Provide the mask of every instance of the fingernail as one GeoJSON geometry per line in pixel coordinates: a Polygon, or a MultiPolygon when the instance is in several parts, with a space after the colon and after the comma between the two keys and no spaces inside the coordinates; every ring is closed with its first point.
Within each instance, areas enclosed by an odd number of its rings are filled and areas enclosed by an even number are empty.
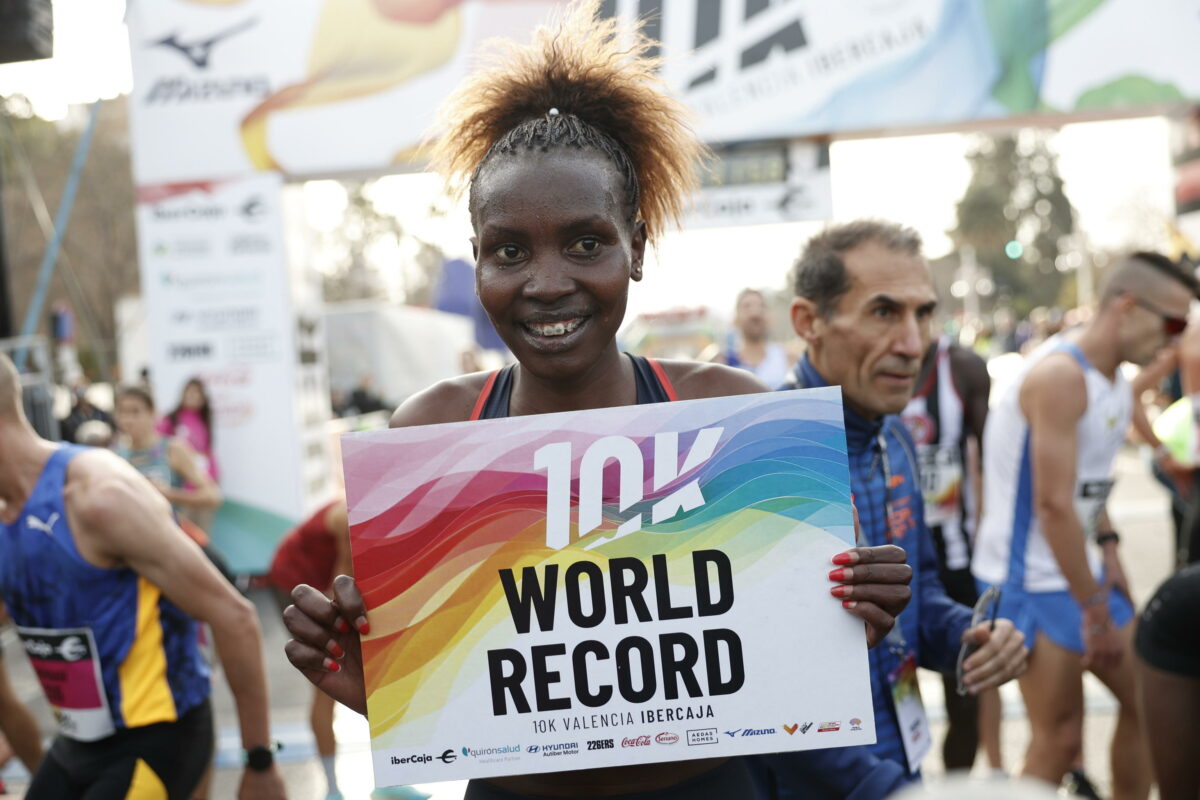
{"type": "Polygon", "coordinates": [[[345,654],[343,648],[335,641],[331,639],[326,646],[327,651],[336,659],[342,658],[345,654]]]}
{"type": "Polygon", "coordinates": [[[850,570],[839,568],[829,572],[828,576],[831,581],[842,581],[850,577],[850,570]]]}
{"type": "Polygon", "coordinates": [[[857,605],[857,601],[851,600],[843,600],[842,604],[845,609],[854,609],[857,605]]]}
{"type": "Polygon", "coordinates": [[[836,555],[832,558],[832,563],[840,565],[847,565],[855,563],[857,559],[857,554],[849,552],[844,552],[836,555]]]}
{"type": "Polygon", "coordinates": [[[355,622],[355,627],[358,629],[359,633],[365,635],[369,633],[370,627],[368,620],[365,616],[360,616],[355,622]]]}
{"type": "Polygon", "coordinates": [[[842,585],[831,587],[831,594],[836,597],[844,597],[850,594],[850,587],[842,585]]]}
{"type": "Polygon", "coordinates": [[[331,672],[339,672],[341,669],[341,665],[336,661],[330,658],[326,657],[323,662],[324,668],[331,672]]]}
{"type": "Polygon", "coordinates": [[[350,629],[349,623],[343,618],[339,616],[335,622],[335,627],[339,632],[343,633],[347,633],[350,629]]]}

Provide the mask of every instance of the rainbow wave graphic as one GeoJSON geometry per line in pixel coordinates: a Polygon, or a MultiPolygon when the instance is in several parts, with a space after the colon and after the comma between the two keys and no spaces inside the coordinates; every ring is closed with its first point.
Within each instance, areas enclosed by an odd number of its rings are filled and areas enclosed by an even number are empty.
{"type": "Polygon", "coordinates": [[[610,558],[666,554],[673,578],[690,584],[692,551],[718,548],[731,559],[735,575],[764,562],[784,536],[834,537],[849,547],[854,541],[840,391],[831,388],[349,434],[343,440],[355,573],[370,613],[373,633],[362,642],[373,738],[404,725],[407,738],[431,729],[448,698],[486,673],[485,649],[506,633],[511,643],[516,637],[497,572],[510,568],[519,577],[523,568],[592,560],[604,570],[610,558]],[[581,538],[577,533],[578,465],[591,442],[618,433],[636,442],[645,462],[643,500],[619,512],[615,462],[605,469],[601,526],[581,538]],[[546,545],[546,473],[534,470],[534,453],[546,444],[572,444],[572,520],[570,545],[557,551],[546,545]],[[657,490],[652,487],[655,432],[678,432],[680,463],[701,429],[720,427],[723,431],[710,459],[657,490]],[[705,503],[657,524],[649,524],[652,505],[695,479],[705,503]],[[643,529],[615,539],[616,528],[633,513],[643,512],[643,529]]]}

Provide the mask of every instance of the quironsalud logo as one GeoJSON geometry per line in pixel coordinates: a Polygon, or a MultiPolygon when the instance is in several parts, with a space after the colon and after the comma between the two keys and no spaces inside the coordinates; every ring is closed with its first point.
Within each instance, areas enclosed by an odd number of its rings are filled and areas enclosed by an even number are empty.
{"type": "Polygon", "coordinates": [[[518,744],[495,747],[480,748],[462,747],[461,752],[464,757],[480,759],[481,760],[504,760],[520,753],[523,748],[518,744]]]}

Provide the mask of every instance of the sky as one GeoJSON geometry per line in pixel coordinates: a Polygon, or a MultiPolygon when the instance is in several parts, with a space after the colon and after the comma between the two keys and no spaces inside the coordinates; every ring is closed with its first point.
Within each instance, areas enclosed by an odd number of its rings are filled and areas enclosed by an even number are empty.
{"type": "MultiPolygon", "coordinates": [[[[1171,216],[1173,180],[1168,148],[1169,124],[1163,118],[1065,125],[1053,141],[1068,194],[1078,212],[1081,225],[1093,244],[1107,249],[1155,243],[1159,220],[1171,216]]],[[[872,215],[904,222],[921,232],[929,257],[943,256],[951,247],[945,232],[954,225],[954,208],[971,175],[964,157],[972,142],[969,134],[946,134],[837,141],[832,148],[833,215],[837,221],[872,215]]],[[[673,233],[664,237],[648,264],[644,281],[631,292],[630,313],[705,305],[722,312],[742,286],[783,287],[787,271],[805,238],[820,227],[816,222],[673,233]],[[706,270],[704,282],[692,279],[698,264],[728,264],[728,270],[706,270]]],[[[0,66],[0,94],[25,93],[39,115],[52,119],[64,117],[69,105],[128,92],[132,82],[122,0],[55,0],[55,57],[46,61],[0,66]]],[[[379,184],[376,194],[380,207],[400,216],[415,234],[441,245],[450,256],[469,257],[469,227],[462,211],[439,219],[426,220],[424,211],[441,187],[433,175],[391,176],[379,184]]],[[[327,228],[337,216],[338,190],[318,184],[305,191],[310,225],[327,228]]],[[[383,249],[379,255],[390,260],[400,254],[383,249]]]]}

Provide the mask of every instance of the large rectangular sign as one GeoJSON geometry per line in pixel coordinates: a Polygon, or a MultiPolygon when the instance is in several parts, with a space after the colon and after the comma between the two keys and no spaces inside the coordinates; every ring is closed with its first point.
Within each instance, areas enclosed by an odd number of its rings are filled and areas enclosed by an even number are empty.
{"type": "MultiPolygon", "coordinates": [[[[310,505],[324,500],[330,490],[324,440],[318,436],[329,415],[319,315],[298,312],[299,293],[285,252],[280,175],[265,174],[233,179],[140,187],[137,213],[139,248],[151,379],[162,414],[174,407],[188,378],[201,377],[213,402],[214,441],[225,503],[217,519],[218,528],[228,527],[239,551],[225,552],[238,571],[262,572],[268,567],[273,537],[303,518],[310,505]],[[262,547],[240,550],[250,529],[264,536],[262,547]],[[312,472],[313,463],[326,468],[323,476],[312,472]]],[[[225,550],[225,538],[217,530],[217,542],[225,550]]]]}
{"type": "MultiPolygon", "coordinates": [[[[720,143],[969,123],[979,120],[1044,114],[1153,113],[1200,100],[1200,71],[1194,67],[1200,22],[1195,0],[1091,0],[1084,2],[949,0],[670,0],[607,0],[603,13],[646,16],[666,58],[663,78],[698,113],[698,132],[706,141],[720,143]]],[[[469,70],[484,40],[498,35],[525,41],[560,3],[550,0],[158,0],[130,5],[129,18],[134,85],[131,103],[137,184],[237,175],[252,170],[279,170],[298,178],[411,166],[417,144],[428,131],[437,105],[469,70]]]]}
{"type": "Polygon", "coordinates": [[[348,434],[342,442],[356,579],[370,611],[371,631],[362,644],[376,779],[382,785],[568,770],[873,743],[875,737],[863,627],[829,593],[831,557],[854,544],[840,391],[829,388],[348,434]]]}

